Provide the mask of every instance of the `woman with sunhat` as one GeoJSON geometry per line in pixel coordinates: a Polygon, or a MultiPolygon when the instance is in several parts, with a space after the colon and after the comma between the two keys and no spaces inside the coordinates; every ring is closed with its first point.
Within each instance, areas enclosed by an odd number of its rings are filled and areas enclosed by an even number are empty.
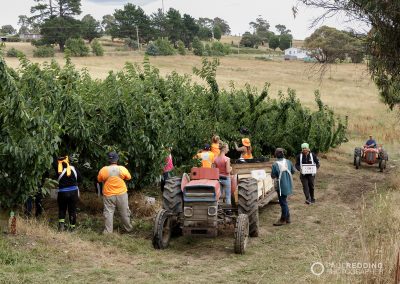
{"type": "Polygon", "coordinates": [[[57,200],[59,208],[59,218],[58,231],[65,231],[65,219],[67,211],[69,216],[69,228],[71,231],[75,230],[77,213],[76,212],[76,207],[79,197],[79,193],[78,182],[82,182],[82,178],[79,172],[75,167],[70,164],[69,156],[62,156],[57,158],[53,163],[54,169],[55,167],[58,183],[58,195],[57,200]]]}
{"type": "Polygon", "coordinates": [[[251,143],[249,138],[242,138],[242,142],[243,146],[239,147],[237,145],[235,141],[235,145],[236,151],[237,151],[241,153],[241,159],[253,159],[251,143]]]}

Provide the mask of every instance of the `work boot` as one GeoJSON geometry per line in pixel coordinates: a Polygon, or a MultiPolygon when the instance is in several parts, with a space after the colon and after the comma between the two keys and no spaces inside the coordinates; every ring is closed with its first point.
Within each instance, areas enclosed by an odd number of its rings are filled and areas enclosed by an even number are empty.
{"type": "Polygon", "coordinates": [[[315,199],[311,199],[311,203],[314,204],[315,203],[315,199]]]}
{"type": "Polygon", "coordinates": [[[69,227],[69,231],[72,232],[76,231],[75,230],[75,225],[70,225],[69,227]]]}
{"type": "Polygon", "coordinates": [[[63,222],[59,222],[58,225],[58,231],[61,232],[65,231],[65,223],[63,222]]]}
{"type": "Polygon", "coordinates": [[[286,219],[286,223],[289,224],[291,223],[291,219],[289,214],[286,219]]]}
{"type": "Polygon", "coordinates": [[[310,205],[312,203],[311,200],[307,200],[306,199],[305,204],[310,205]]]}
{"type": "Polygon", "coordinates": [[[273,222],[273,226],[281,226],[286,224],[286,220],[285,219],[281,217],[279,220],[274,223],[273,222]]]}

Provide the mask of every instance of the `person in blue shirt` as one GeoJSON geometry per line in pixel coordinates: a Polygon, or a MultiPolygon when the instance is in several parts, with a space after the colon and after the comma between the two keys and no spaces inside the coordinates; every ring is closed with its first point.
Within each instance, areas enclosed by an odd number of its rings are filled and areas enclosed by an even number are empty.
{"type": "Polygon", "coordinates": [[[365,144],[368,148],[375,148],[377,147],[377,143],[376,142],[373,138],[371,134],[369,137],[369,141],[368,139],[365,144]]]}
{"type": "Polygon", "coordinates": [[[291,223],[290,216],[289,208],[288,206],[287,197],[292,194],[293,188],[293,179],[292,175],[295,173],[295,169],[291,162],[284,158],[284,149],[278,147],[275,151],[275,155],[277,159],[272,166],[271,176],[274,180],[275,184],[275,188],[277,192],[280,206],[281,206],[281,216],[279,220],[272,225],[276,226],[280,226],[291,223]]]}

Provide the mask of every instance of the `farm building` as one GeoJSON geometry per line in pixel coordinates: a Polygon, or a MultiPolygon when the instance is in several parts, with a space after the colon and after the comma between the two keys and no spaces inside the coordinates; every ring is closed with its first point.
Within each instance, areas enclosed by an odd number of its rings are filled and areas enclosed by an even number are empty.
{"type": "Polygon", "coordinates": [[[303,49],[294,47],[290,47],[292,48],[289,48],[284,51],[285,53],[285,59],[292,60],[299,59],[303,59],[310,56],[307,55],[307,51],[303,49]]]}
{"type": "Polygon", "coordinates": [[[21,40],[37,40],[42,38],[42,35],[41,34],[31,33],[28,33],[24,34],[20,34],[20,36],[19,36],[21,40]]]}

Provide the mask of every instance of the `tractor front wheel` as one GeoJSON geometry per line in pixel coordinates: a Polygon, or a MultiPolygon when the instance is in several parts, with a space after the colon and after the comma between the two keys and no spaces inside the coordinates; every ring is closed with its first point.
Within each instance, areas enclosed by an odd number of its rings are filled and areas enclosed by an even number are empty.
{"type": "Polygon", "coordinates": [[[153,241],[152,241],[154,249],[164,249],[168,247],[171,236],[171,231],[172,227],[171,224],[172,222],[171,213],[164,209],[161,209],[157,214],[155,221],[153,235],[153,241]]]}
{"type": "Polygon", "coordinates": [[[359,169],[361,163],[361,159],[360,156],[356,156],[355,159],[355,165],[356,169],[359,169]]]}
{"type": "Polygon", "coordinates": [[[247,215],[245,214],[239,214],[239,215],[236,221],[235,231],[234,250],[236,254],[244,254],[247,246],[249,235],[249,220],[247,215]]]}
{"type": "Polygon", "coordinates": [[[384,160],[382,160],[379,162],[379,166],[380,172],[384,172],[383,171],[386,167],[386,160],[382,159],[384,160]]]}

